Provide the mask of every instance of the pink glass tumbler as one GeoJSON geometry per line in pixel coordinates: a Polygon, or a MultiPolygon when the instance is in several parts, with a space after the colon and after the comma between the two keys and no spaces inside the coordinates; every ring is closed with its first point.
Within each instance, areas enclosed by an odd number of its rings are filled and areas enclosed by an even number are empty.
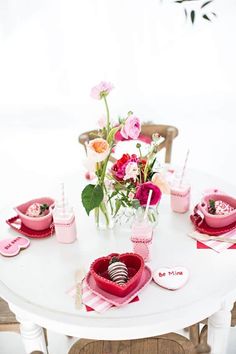
{"type": "Polygon", "coordinates": [[[133,245],[133,252],[138,254],[142,256],[145,262],[146,262],[150,261],[151,257],[151,249],[153,234],[153,230],[152,226],[148,221],[142,220],[136,220],[133,225],[132,228],[131,240],[133,245]]]}
{"type": "Polygon", "coordinates": [[[175,212],[180,213],[184,213],[188,211],[190,207],[190,193],[191,189],[190,185],[185,183],[186,184],[173,184],[171,187],[171,209],[175,212]]]}
{"type": "Polygon", "coordinates": [[[75,241],[77,237],[75,218],[74,211],[73,213],[73,208],[67,206],[63,207],[60,204],[56,204],[54,209],[53,210],[53,217],[55,228],[55,232],[56,238],[59,243],[71,243],[75,241]]]}

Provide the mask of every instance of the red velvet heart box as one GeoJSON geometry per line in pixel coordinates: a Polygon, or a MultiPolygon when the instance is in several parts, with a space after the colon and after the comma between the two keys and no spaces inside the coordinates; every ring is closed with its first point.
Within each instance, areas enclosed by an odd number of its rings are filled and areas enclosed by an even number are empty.
{"type": "Polygon", "coordinates": [[[95,260],[91,265],[90,270],[91,274],[99,287],[107,292],[120,297],[123,297],[129,294],[138,284],[141,278],[142,273],[144,269],[144,262],[143,258],[139,255],[134,253],[128,253],[120,254],[114,253],[105,257],[101,257],[95,260]],[[110,280],[108,272],[109,261],[115,256],[118,256],[121,262],[125,263],[127,267],[128,271],[128,281],[123,285],[119,285],[111,280],[110,280]]]}

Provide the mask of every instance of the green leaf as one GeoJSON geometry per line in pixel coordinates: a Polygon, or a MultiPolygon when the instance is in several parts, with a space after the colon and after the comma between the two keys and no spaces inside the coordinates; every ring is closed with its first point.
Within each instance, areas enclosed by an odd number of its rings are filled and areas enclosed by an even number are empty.
{"type": "Polygon", "coordinates": [[[96,185],[90,184],[86,186],[82,192],[82,203],[88,215],[89,215],[90,211],[99,206],[103,199],[103,195],[104,196],[102,187],[100,185],[96,185]]]}
{"type": "Polygon", "coordinates": [[[193,24],[194,24],[195,18],[195,12],[193,9],[190,14],[191,19],[192,23],[193,24]]]}
{"type": "Polygon", "coordinates": [[[203,8],[212,2],[214,0],[210,0],[202,4],[201,8],[203,8]]]}
{"type": "Polygon", "coordinates": [[[107,138],[107,141],[110,146],[112,143],[113,143],[115,134],[120,130],[120,126],[116,127],[115,127],[111,129],[107,138]]]}
{"type": "Polygon", "coordinates": [[[115,207],[115,212],[114,216],[116,216],[122,204],[122,203],[120,199],[116,199],[115,204],[116,209],[115,207]]]}
{"type": "Polygon", "coordinates": [[[209,18],[205,13],[202,17],[207,20],[211,22],[210,18],[209,18]]]}

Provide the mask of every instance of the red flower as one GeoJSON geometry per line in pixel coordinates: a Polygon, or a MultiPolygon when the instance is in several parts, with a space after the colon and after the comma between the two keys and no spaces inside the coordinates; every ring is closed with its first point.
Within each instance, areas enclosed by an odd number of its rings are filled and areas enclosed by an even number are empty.
{"type": "Polygon", "coordinates": [[[131,155],[131,156],[128,154],[123,154],[123,156],[118,160],[116,162],[112,167],[111,169],[114,177],[119,181],[123,181],[125,175],[125,171],[126,167],[129,162],[136,162],[138,161],[138,157],[134,154],[131,155]]]}
{"type": "Polygon", "coordinates": [[[160,188],[155,185],[151,182],[146,182],[144,183],[139,185],[136,192],[135,197],[135,199],[138,199],[140,203],[141,206],[145,206],[147,203],[149,192],[151,189],[152,191],[152,195],[150,205],[155,205],[160,201],[161,197],[162,194],[160,188]]]}

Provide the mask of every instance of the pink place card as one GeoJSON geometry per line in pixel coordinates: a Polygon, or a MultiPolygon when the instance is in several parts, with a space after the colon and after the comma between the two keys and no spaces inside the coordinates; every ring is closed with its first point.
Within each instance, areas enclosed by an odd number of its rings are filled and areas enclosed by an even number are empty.
{"type": "Polygon", "coordinates": [[[10,239],[11,238],[1,240],[0,243],[0,254],[2,254],[4,256],[10,257],[15,256],[19,253],[21,249],[25,249],[26,248],[30,245],[30,241],[27,238],[20,236],[10,239]]]}

